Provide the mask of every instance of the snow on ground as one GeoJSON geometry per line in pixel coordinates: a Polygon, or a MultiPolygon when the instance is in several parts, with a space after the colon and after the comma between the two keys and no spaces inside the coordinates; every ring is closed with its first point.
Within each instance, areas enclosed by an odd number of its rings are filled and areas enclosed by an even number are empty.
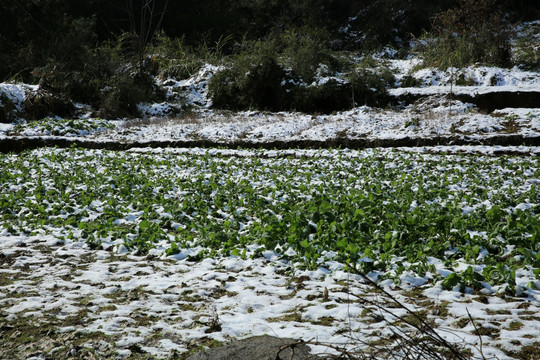
{"type": "MultiPolygon", "coordinates": [[[[382,60],[396,75],[398,83],[407,75],[417,79],[418,87],[399,87],[389,90],[391,95],[400,96],[404,94],[423,95],[416,102],[401,108],[381,109],[364,106],[332,114],[312,115],[292,112],[270,113],[253,111],[231,112],[212,110],[208,92],[208,80],[220,67],[206,65],[189,79],[179,81],[171,79],[159,81],[159,85],[166,89],[168,101],[158,104],[140,104],[139,109],[146,118],[111,122],[112,129],[104,130],[102,126],[88,125],[90,131],[83,132],[75,130],[54,133],[35,122],[31,124],[20,123],[17,128],[10,124],[0,126],[0,138],[22,136],[59,137],[81,137],[99,141],[143,142],[156,141],[185,141],[204,140],[219,143],[228,143],[240,140],[255,143],[275,141],[357,139],[375,140],[380,139],[425,138],[445,136],[458,138],[479,139],[503,135],[516,135],[526,137],[540,137],[540,108],[506,108],[487,114],[472,104],[445,98],[451,91],[455,94],[476,95],[497,92],[540,92],[540,73],[524,71],[517,68],[505,69],[482,66],[449,70],[427,69],[415,70],[418,59],[404,60],[382,60]],[[182,111],[187,106],[192,106],[192,111],[186,114],[182,111]],[[460,84],[458,80],[470,84],[466,86],[460,84]],[[454,85],[449,87],[453,79],[454,85]]],[[[0,91],[6,94],[19,108],[27,91],[34,91],[35,87],[19,84],[0,84],[0,91]]],[[[97,119],[86,118],[77,120],[86,124],[104,122],[97,119]]],[[[56,119],[46,119],[50,123],[56,119]]]]}
{"type": "Polygon", "coordinates": [[[173,79],[158,80],[158,85],[164,87],[167,93],[168,100],[182,100],[187,105],[193,105],[207,108],[212,105],[208,97],[208,82],[212,75],[223,68],[222,67],[206,64],[198,72],[188,79],[178,81],[173,79]]]}
{"type": "MultiPolygon", "coordinates": [[[[137,256],[123,247],[121,238],[105,241],[103,250],[93,250],[84,242],[61,239],[41,228],[36,234],[14,236],[2,228],[0,232],[0,302],[2,330],[17,339],[17,331],[26,331],[27,327],[42,328],[42,348],[48,352],[28,352],[39,358],[65,358],[91,351],[99,358],[131,358],[148,355],[158,358],[166,358],[214,341],[222,342],[264,334],[310,340],[352,348],[364,346],[362,341],[387,339],[405,326],[396,318],[407,313],[358,276],[343,271],[343,265],[331,260],[322,268],[312,271],[301,270],[271,251],[263,252],[264,257],[252,259],[232,256],[192,261],[187,257],[193,249],[183,249],[179,254],[166,256],[160,243],[145,257],[137,256]],[[65,347],[65,343],[79,343],[79,347],[65,347]],[[377,308],[377,303],[392,312],[387,313],[377,308]]],[[[410,309],[426,315],[441,336],[455,344],[468,347],[476,358],[510,358],[500,347],[508,351],[520,351],[527,346],[536,346],[540,332],[540,290],[540,283],[523,270],[516,273],[517,286],[536,281],[519,297],[509,296],[488,287],[477,293],[444,290],[438,285],[429,284],[428,279],[405,272],[400,276],[401,283],[398,287],[391,278],[380,284],[410,309]],[[481,338],[474,334],[481,328],[481,338]]],[[[430,153],[444,152],[495,154],[500,151],[539,155],[539,147],[442,146],[438,147],[400,148],[395,151],[430,153]]],[[[242,156],[261,156],[261,152],[229,149],[139,149],[130,150],[134,153],[215,155],[242,156]]],[[[329,163],[338,153],[345,158],[359,155],[354,150],[290,150],[264,152],[265,157],[323,157],[329,163]]],[[[440,259],[429,258],[429,262],[442,274],[449,271],[440,259]]],[[[98,211],[103,211],[103,203],[92,204],[98,211]]],[[[376,151],[369,149],[362,152],[361,157],[376,151]]],[[[531,206],[524,203],[518,205],[519,210],[531,206]]],[[[248,250],[255,252],[258,247],[252,244],[248,250]]],[[[331,351],[323,346],[317,351],[331,351]]],[[[387,155],[395,150],[386,149],[387,155]]]]}
{"type": "MultiPolygon", "coordinates": [[[[211,339],[224,342],[232,339],[264,334],[310,340],[352,348],[360,346],[359,338],[365,341],[390,336],[400,325],[389,326],[397,317],[407,315],[403,309],[391,308],[391,313],[382,313],[374,307],[353,300],[359,297],[385,305],[382,295],[366,284],[360,277],[337,270],[295,271],[289,274],[290,266],[269,252],[264,259],[244,260],[232,257],[219,260],[207,259],[197,263],[156,254],[141,258],[127,252],[95,251],[81,243],[57,240],[46,236],[8,237],[0,236],[0,248],[4,258],[0,273],[12,281],[0,288],[0,303],[7,321],[28,321],[34,324],[46,324],[53,313],[60,321],[55,333],[103,334],[101,341],[88,341],[82,348],[91,349],[97,355],[106,355],[113,345],[119,357],[130,357],[136,351],[163,359],[175,352],[181,353],[198,344],[211,339]]],[[[507,358],[499,346],[518,351],[524,346],[534,344],[540,331],[540,294],[528,299],[464,294],[431,286],[424,291],[405,286],[397,288],[389,281],[384,287],[411,310],[427,311],[434,320],[440,335],[453,343],[469,347],[475,356],[480,356],[479,345],[486,358],[507,358]],[[474,334],[476,327],[484,329],[482,340],[474,334]]],[[[49,356],[60,356],[65,349],[59,346],[50,351],[49,356]]],[[[417,283],[414,277],[408,283],[417,283]]],[[[318,346],[318,350],[330,350],[318,346]]]]}
{"type": "Polygon", "coordinates": [[[415,71],[411,68],[409,75],[418,80],[421,88],[431,89],[434,87],[449,87],[452,82],[457,87],[467,87],[462,84],[467,83],[470,88],[481,88],[488,89],[492,91],[511,89],[517,90],[521,88],[538,90],[540,83],[540,75],[538,72],[524,71],[516,67],[509,69],[504,69],[496,67],[480,66],[474,66],[464,69],[450,68],[443,70],[432,68],[427,68],[415,71]]]}
{"type": "Polygon", "coordinates": [[[22,110],[22,105],[28,93],[37,91],[38,87],[37,85],[20,84],[8,83],[0,83],[0,94],[5,94],[19,112],[22,110]]]}
{"type": "Polygon", "coordinates": [[[76,120],[73,131],[66,130],[64,125],[52,126],[55,120],[45,120],[49,123],[47,127],[34,123],[17,127],[8,124],[0,127],[0,138],[25,137],[58,138],[71,138],[75,137],[97,141],[143,142],[158,141],[194,141],[203,140],[226,144],[237,141],[260,143],[275,141],[286,141],[309,140],[315,141],[363,139],[367,140],[390,139],[426,139],[443,136],[461,139],[485,139],[493,136],[516,135],[527,137],[540,137],[540,109],[508,108],[495,111],[489,115],[478,112],[472,105],[456,100],[451,101],[440,97],[428,97],[401,111],[385,110],[363,106],[351,110],[329,115],[312,115],[297,113],[269,113],[252,111],[233,113],[205,110],[193,115],[168,118],[159,117],[109,122],[111,128],[102,127],[103,120],[84,119],[78,121],[88,125],[83,126],[88,131],[79,131],[76,120]],[[58,131],[52,131],[51,126],[58,131]]]}
{"type": "MultiPolygon", "coordinates": [[[[385,300],[361,279],[339,269],[310,271],[292,270],[291,264],[278,259],[270,252],[263,258],[248,260],[232,257],[191,263],[185,254],[168,257],[157,251],[144,258],[136,256],[120,246],[117,251],[93,250],[83,243],[58,240],[46,235],[14,237],[0,231],[0,307],[6,315],[1,321],[44,327],[47,323],[54,324],[51,335],[42,335],[51,342],[49,357],[59,357],[64,351],[80,353],[82,349],[66,348],[58,340],[65,334],[75,334],[83,339],[82,346],[104,356],[132,357],[141,352],[163,359],[175,352],[184,352],[214,340],[224,342],[232,339],[265,334],[355,346],[362,340],[390,337],[393,327],[389,326],[403,310],[393,308],[394,314],[380,314],[374,309],[351,299],[358,295],[386,305],[385,300]],[[96,339],[87,334],[101,332],[104,337],[96,339]]],[[[478,66],[459,70],[416,69],[419,60],[390,60],[386,63],[395,71],[398,83],[408,75],[418,80],[419,87],[390,89],[391,94],[423,94],[421,100],[399,109],[378,109],[364,106],[332,114],[270,113],[251,111],[233,113],[212,110],[208,95],[208,78],[220,68],[207,65],[189,79],[180,81],[169,79],[159,82],[167,90],[167,102],[160,104],[140,104],[144,118],[113,121],[85,118],[68,121],[60,119],[14,124],[0,124],[0,138],[29,137],[131,142],[206,140],[223,144],[241,140],[256,143],[276,141],[355,139],[389,139],[445,137],[477,139],[509,135],[540,138],[540,108],[507,108],[485,114],[471,104],[444,98],[450,91],[450,81],[457,79],[464,85],[451,86],[455,94],[480,94],[499,91],[540,91],[540,73],[478,66]],[[188,114],[181,111],[188,105],[197,110],[188,114]]],[[[540,295],[534,291],[518,298],[446,291],[438,286],[422,288],[423,280],[404,274],[401,289],[388,282],[382,284],[386,289],[412,309],[425,311],[435,323],[440,335],[454,343],[465,345],[478,357],[507,359],[500,347],[515,351],[537,344],[540,331],[540,295]],[[474,334],[477,328],[484,329],[481,338],[474,334]]],[[[445,147],[399,149],[401,151],[499,154],[505,152],[540,155],[539,147],[488,147],[453,146],[445,147]]],[[[26,93],[37,90],[36,86],[2,83],[0,89],[20,111],[26,93]]]]}
{"type": "Polygon", "coordinates": [[[400,96],[405,94],[424,95],[447,95],[451,94],[458,95],[466,95],[473,96],[493,93],[502,92],[539,92],[540,86],[537,84],[509,85],[489,86],[465,86],[453,85],[452,87],[447,83],[444,85],[439,85],[423,87],[409,87],[390,89],[389,93],[394,96],[400,96]]]}

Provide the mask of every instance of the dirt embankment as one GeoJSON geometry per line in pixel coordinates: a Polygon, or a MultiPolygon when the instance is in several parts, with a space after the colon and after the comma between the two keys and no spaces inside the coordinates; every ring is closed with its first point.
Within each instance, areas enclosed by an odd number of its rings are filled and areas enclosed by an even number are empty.
{"type": "MultiPolygon", "coordinates": [[[[493,91],[489,92],[476,94],[459,93],[449,94],[445,96],[476,105],[480,111],[490,113],[495,110],[509,108],[540,108],[540,92],[536,91],[493,91]]],[[[404,93],[394,96],[393,101],[405,104],[412,104],[418,100],[430,95],[420,93],[410,92],[404,92],[404,93]]]]}
{"type": "Polygon", "coordinates": [[[358,139],[336,138],[324,141],[306,140],[256,142],[245,141],[217,142],[208,140],[176,141],[125,142],[109,141],[97,141],[81,139],[49,138],[9,138],[0,140],[0,153],[16,153],[43,147],[57,147],[61,148],[78,147],[90,149],[101,149],[122,151],[134,148],[143,148],[147,147],[156,148],[187,148],[200,147],[204,148],[217,147],[255,149],[284,149],[293,148],[308,149],[331,148],[345,148],[358,149],[380,147],[408,147],[450,145],[465,145],[540,146],[540,137],[525,137],[521,135],[499,135],[480,138],[474,138],[465,136],[455,137],[408,138],[394,139],[358,139]]]}

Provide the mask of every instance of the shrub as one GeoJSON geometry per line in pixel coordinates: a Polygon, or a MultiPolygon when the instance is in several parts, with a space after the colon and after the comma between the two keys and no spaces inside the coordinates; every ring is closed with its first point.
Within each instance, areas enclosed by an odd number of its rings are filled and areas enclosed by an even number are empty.
{"type": "Polygon", "coordinates": [[[387,88],[393,81],[393,75],[389,77],[388,73],[363,69],[351,73],[346,81],[331,78],[321,83],[308,86],[293,78],[291,74],[285,71],[272,59],[248,69],[240,71],[236,68],[229,68],[219,72],[210,80],[210,91],[214,107],[235,110],[254,108],[262,110],[283,111],[292,110],[310,113],[327,113],[348,109],[358,105],[383,106],[389,103],[387,88]]]}
{"type": "Polygon", "coordinates": [[[443,68],[454,67],[465,67],[475,63],[499,66],[510,66],[510,43],[511,31],[509,23],[505,20],[503,11],[496,0],[459,0],[459,6],[446,11],[437,15],[434,20],[434,34],[438,37],[428,45],[424,53],[424,58],[427,65],[443,68]]]}
{"type": "Polygon", "coordinates": [[[335,63],[330,55],[328,46],[329,34],[323,29],[312,29],[304,26],[300,28],[287,30],[281,35],[280,39],[282,50],[284,65],[292,70],[294,74],[300,77],[306,82],[311,83],[321,63],[331,64],[335,63]]]}
{"type": "Polygon", "coordinates": [[[349,19],[347,30],[344,35],[348,35],[349,42],[348,47],[355,49],[360,48],[366,50],[374,50],[389,46],[400,48],[407,42],[416,36],[419,36],[423,30],[430,29],[430,22],[432,17],[437,13],[448,8],[453,1],[443,0],[377,0],[373,1],[367,1],[357,13],[349,19]]]}
{"type": "Polygon", "coordinates": [[[156,43],[152,50],[152,58],[157,63],[158,67],[157,75],[162,79],[173,78],[179,80],[188,78],[199,70],[204,63],[202,59],[193,52],[192,48],[185,44],[184,38],[180,38],[172,39],[162,32],[156,38],[156,43]]]}
{"type": "Polygon", "coordinates": [[[232,64],[228,68],[218,72],[212,77],[209,83],[209,91],[214,107],[235,110],[252,108],[275,111],[281,109],[283,105],[283,89],[282,82],[286,74],[283,68],[277,63],[276,54],[273,50],[273,44],[268,42],[258,42],[251,45],[251,49],[235,57],[232,64]]]}
{"type": "Polygon", "coordinates": [[[153,81],[149,74],[139,73],[124,72],[116,75],[108,79],[107,84],[101,91],[101,95],[99,112],[99,116],[105,118],[115,118],[135,116],[141,116],[137,105],[142,102],[148,101],[157,97],[155,91],[153,81]]]}
{"type": "Polygon", "coordinates": [[[530,42],[525,39],[519,39],[516,45],[516,49],[513,54],[513,62],[522,69],[535,71],[540,69],[540,46],[534,44],[534,42],[530,42]]]}
{"type": "Polygon", "coordinates": [[[208,63],[212,64],[221,63],[227,55],[232,54],[232,35],[226,36],[221,36],[218,40],[213,43],[204,34],[198,46],[191,46],[186,44],[185,37],[175,39],[168,37],[165,33],[161,32],[157,37],[154,45],[151,50],[152,54],[152,58],[157,66],[157,75],[162,79],[173,78],[179,80],[188,78],[197,72],[203,65],[208,63]]]}
{"type": "Polygon", "coordinates": [[[406,75],[401,79],[400,84],[400,86],[403,87],[416,87],[421,85],[421,81],[414,77],[410,75],[406,75]]]}
{"type": "Polygon", "coordinates": [[[304,112],[311,113],[329,113],[335,111],[343,110],[353,107],[353,102],[351,84],[346,82],[330,79],[322,84],[307,86],[301,86],[295,89],[293,98],[294,102],[290,104],[290,108],[304,112]]]}
{"type": "Polygon", "coordinates": [[[223,70],[215,74],[210,81],[209,86],[209,90],[212,101],[214,107],[235,110],[254,108],[262,110],[268,110],[275,111],[280,110],[282,103],[282,93],[281,82],[284,75],[284,71],[277,63],[275,59],[268,58],[247,68],[239,66],[223,70]]]}
{"type": "Polygon", "coordinates": [[[45,66],[48,62],[63,63],[79,63],[84,62],[85,58],[84,48],[95,44],[96,17],[89,13],[84,15],[87,2],[72,2],[57,0],[23,1],[6,0],[2,2],[2,16],[3,20],[0,24],[0,63],[0,80],[10,79],[15,76],[20,80],[26,82],[32,82],[36,80],[32,75],[32,69],[45,66]]]}
{"type": "Polygon", "coordinates": [[[520,35],[514,44],[512,56],[513,63],[526,70],[540,70],[540,22],[534,22],[520,26],[520,35]]]}
{"type": "Polygon", "coordinates": [[[180,59],[170,58],[162,58],[158,60],[159,64],[159,68],[158,77],[161,79],[172,79],[181,80],[186,79],[190,77],[194,74],[203,66],[204,62],[194,56],[189,58],[180,59]]]}
{"type": "Polygon", "coordinates": [[[386,69],[377,69],[374,71],[371,69],[358,69],[350,74],[348,79],[352,87],[353,100],[356,105],[383,106],[389,103],[389,97],[387,89],[395,83],[395,79],[392,73],[386,69]]]}
{"type": "Polygon", "coordinates": [[[150,57],[139,63],[130,50],[125,36],[121,36],[116,42],[105,43],[98,47],[90,49],[85,49],[86,58],[84,63],[60,63],[52,61],[45,66],[34,70],[34,75],[40,79],[40,88],[51,94],[57,94],[58,98],[71,100],[90,104],[95,108],[99,109],[99,116],[113,118],[133,116],[140,116],[137,106],[139,102],[162,99],[164,95],[155,85],[151,75],[155,70],[155,65],[150,57]]]}
{"type": "MultiPolygon", "coordinates": [[[[387,88],[395,83],[395,78],[389,70],[382,68],[371,68],[369,61],[361,65],[365,67],[351,71],[347,79],[341,80],[331,76],[334,72],[330,70],[328,66],[319,66],[317,76],[320,80],[310,85],[304,82],[305,78],[300,76],[294,69],[286,69],[278,63],[276,52],[283,43],[270,41],[253,43],[243,52],[234,58],[230,66],[214,75],[211,79],[209,85],[209,91],[214,107],[223,109],[238,110],[253,108],[261,110],[282,111],[292,110],[310,113],[321,112],[327,113],[351,108],[357,104],[364,104],[376,106],[385,105],[389,102],[387,88]],[[328,77],[323,80],[323,75],[328,77]]],[[[294,63],[284,54],[281,59],[285,63],[294,63]]],[[[315,60],[310,66],[319,63],[315,60]]],[[[307,68],[310,73],[313,68],[307,68]]],[[[311,73],[309,77],[316,78],[311,73]]]]}
{"type": "Polygon", "coordinates": [[[0,123],[7,123],[12,121],[14,117],[14,111],[16,108],[15,106],[9,97],[3,92],[1,92],[0,95],[0,123]]]}
{"type": "Polygon", "coordinates": [[[56,115],[64,117],[72,115],[76,109],[72,102],[68,99],[61,95],[51,93],[43,89],[39,89],[36,93],[26,97],[23,103],[23,117],[30,120],[37,120],[56,115]]]}
{"type": "MultiPolygon", "coordinates": [[[[472,78],[462,73],[457,73],[459,74],[455,75],[455,85],[460,86],[471,86],[475,85],[475,80],[472,78]]],[[[497,84],[492,84],[492,86],[495,85],[497,84]]]]}

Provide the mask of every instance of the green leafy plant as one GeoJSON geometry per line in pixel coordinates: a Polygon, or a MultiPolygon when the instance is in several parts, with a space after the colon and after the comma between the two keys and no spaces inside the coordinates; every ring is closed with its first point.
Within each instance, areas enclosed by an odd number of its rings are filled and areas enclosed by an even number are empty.
{"type": "Polygon", "coordinates": [[[73,149],[47,149],[0,157],[0,177],[0,217],[4,229],[12,235],[47,233],[74,241],[84,241],[94,248],[123,245],[141,255],[156,247],[171,256],[187,249],[198,249],[190,259],[197,262],[211,256],[260,257],[271,251],[301,268],[315,269],[335,260],[348,268],[368,273],[376,270],[380,279],[392,279],[397,285],[411,276],[421,277],[448,290],[480,291],[487,287],[512,294],[519,291],[516,278],[519,268],[527,271],[528,282],[534,285],[540,277],[539,220],[534,208],[520,210],[517,204],[539,202],[534,179],[540,176],[537,158],[436,155],[380,150],[357,152],[330,151],[277,153],[270,157],[261,150],[246,151],[239,157],[219,151],[197,153],[152,152],[144,153],[82,150],[73,149]]]}

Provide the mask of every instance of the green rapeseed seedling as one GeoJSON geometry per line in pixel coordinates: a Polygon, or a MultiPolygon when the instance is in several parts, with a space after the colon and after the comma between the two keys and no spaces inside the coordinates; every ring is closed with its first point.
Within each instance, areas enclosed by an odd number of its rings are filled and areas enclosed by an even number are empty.
{"type": "Polygon", "coordinates": [[[0,155],[0,222],[9,235],[48,233],[59,238],[86,242],[93,247],[120,243],[143,254],[154,248],[162,249],[170,256],[188,248],[204,249],[192,260],[200,260],[209,256],[260,256],[271,250],[301,267],[315,269],[331,259],[367,272],[377,270],[382,274],[379,278],[391,278],[398,284],[406,274],[425,278],[432,283],[440,282],[444,288],[468,287],[478,291],[486,284],[506,286],[509,292],[516,288],[516,271],[529,271],[532,281],[540,278],[540,223],[538,211],[539,198],[537,187],[540,171],[538,158],[436,155],[381,150],[369,151],[329,151],[289,153],[266,156],[263,151],[249,151],[247,156],[221,156],[219,151],[210,150],[201,155],[166,152],[142,153],[71,149],[42,149],[15,155],[0,155]]]}

